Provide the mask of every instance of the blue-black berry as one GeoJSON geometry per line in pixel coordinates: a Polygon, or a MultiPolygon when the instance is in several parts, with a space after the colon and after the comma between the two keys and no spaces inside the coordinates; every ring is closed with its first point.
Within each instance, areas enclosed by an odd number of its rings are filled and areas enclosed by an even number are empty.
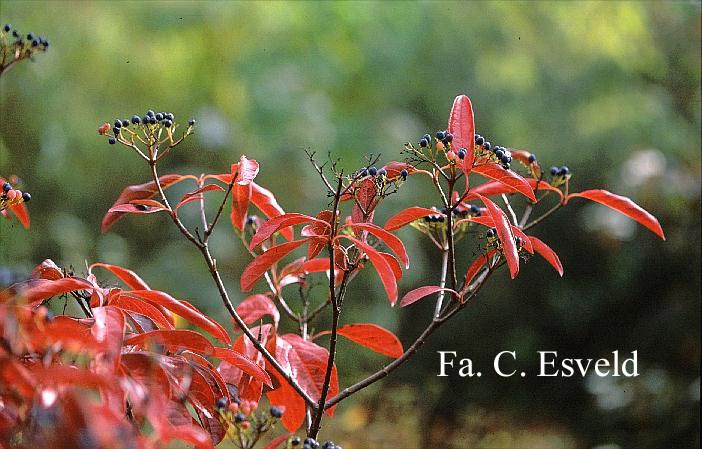
{"type": "Polygon", "coordinates": [[[227,406],[227,402],[228,404],[227,398],[223,397],[222,397],[218,399],[216,403],[216,408],[220,410],[225,409],[227,406]]]}
{"type": "Polygon", "coordinates": [[[550,173],[552,176],[556,176],[558,174],[559,170],[559,168],[554,166],[550,168],[550,173]]]}
{"type": "Polygon", "coordinates": [[[498,147],[496,147],[496,150],[494,152],[498,159],[500,159],[504,156],[504,152],[498,147]]]}
{"type": "Polygon", "coordinates": [[[9,32],[12,28],[13,27],[9,24],[5,24],[3,28],[5,32],[9,32]]]}
{"type": "Polygon", "coordinates": [[[30,41],[34,40],[34,37],[32,33],[28,33],[26,38],[29,42],[30,41]]]}
{"type": "Polygon", "coordinates": [[[511,157],[508,156],[503,153],[501,157],[500,156],[500,161],[504,164],[509,164],[511,161],[511,157]]]}
{"type": "Polygon", "coordinates": [[[453,135],[451,133],[447,132],[446,132],[443,140],[448,143],[452,142],[453,138],[453,135]]]}
{"type": "Polygon", "coordinates": [[[300,445],[301,441],[300,437],[296,436],[295,436],[290,440],[290,444],[293,446],[297,446],[300,445]]]}
{"type": "Polygon", "coordinates": [[[422,138],[426,140],[427,142],[431,142],[432,138],[430,134],[427,133],[423,135],[422,138]]]}
{"type": "Polygon", "coordinates": [[[378,176],[384,176],[388,173],[387,172],[385,168],[379,168],[377,172],[378,176]]]}
{"type": "Polygon", "coordinates": [[[166,119],[163,121],[163,125],[167,128],[171,127],[172,125],[172,124],[171,120],[166,119]]]}
{"type": "Polygon", "coordinates": [[[194,126],[195,122],[195,120],[194,119],[190,119],[188,122],[189,127],[190,126],[194,126]]]}
{"type": "Polygon", "coordinates": [[[30,193],[26,192],[23,192],[22,197],[23,201],[25,202],[29,202],[31,199],[32,198],[30,193]]]}
{"type": "Polygon", "coordinates": [[[335,448],[335,444],[333,441],[329,440],[322,445],[322,449],[333,449],[335,448]]]}
{"type": "Polygon", "coordinates": [[[569,174],[569,168],[566,166],[561,166],[558,171],[558,175],[563,176],[565,176],[569,174]]]}
{"type": "Polygon", "coordinates": [[[368,168],[368,172],[370,176],[376,176],[378,172],[377,168],[373,166],[373,167],[368,168]]]}
{"type": "Polygon", "coordinates": [[[404,169],[400,171],[400,175],[403,180],[406,180],[408,175],[408,171],[404,169]]]}
{"type": "Polygon", "coordinates": [[[116,143],[116,139],[115,137],[111,137],[108,139],[108,143],[111,144],[111,145],[116,143]]]}
{"type": "Polygon", "coordinates": [[[530,154],[528,158],[528,160],[531,164],[532,163],[536,161],[536,156],[534,154],[530,154]]]}
{"type": "Polygon", "coordinates": [[[490,228],[486,233],[487,237],[491,238],[495,236],[496,234],[496,228],[490,228]]]}
{"type": "Polygon", "coordinates": [[[439,140],[444,140],[446,136],[446,132],[444,131],[438,131],[436,134],[436,138],[439,140]]]}
{"type": "Polygon", "coordinates": [[[122,127],[128,127],[130,123],[128,119],[124,119],[123,121],[122,119],[121,125],[122,123],[122,127]]]}
{"type": "Polygon", "coordinates": [[[490,150],[491,146],[491,143],[489,141],[485,141],[482,145],[482,147],[486,150],[490,150]]]}
{"type": "Polygon", "coordinates": [[[167,113],[166,116],[166,118],[172,122],[174,121],[174,114],[172,113],[167,113]]]}
{"type": "Polygon", "coordinates": [[[10,190],[12,189],[12,185],[7,182],[6,181],[3,185],[3,192],[6,193],[10,190]]]}
{"type": "Polygon", "coordinates": [[[480,213],[480,209],[476,206],[472,204],[470,206],[470,212],[473,214],[478,214],[480,213]]]}
{"type": "Polygon", "coordinates": [[[151,117],[155,115],[154,111],[152,110],[148,110],[145,115],[149,117],[151,117]]]}
{"type": "Polygon", "coordinates": [[[424,138],[423,138],[419,141],[419,145],[422,147],[427,147],[429,141],[424,138]]]}
{"type": "Polygon", "coordinates": [[[475,137],[475,144],[478,145],[482,145],[485,141],[482,135],[476,134],[475,137]]]}
{"type": "Polygon", "coordinates": [[[153,116],[149,116],[149,123],[153,125],[155,125],[158,121],[155,116],[151,115],[153,116]]]}
{"type": "Polygon", "coordinates": [[[121,127],[113,127],[112,130],[116,137],[117,136],[119,135],[121,131],[121,127]]]}
{"type": "Polygon", "coordinates": [[[234,419],[235,423],[241,423],[246,420],[246,417],[240,412],[235,414],[234,419]]]}
{"type": "Polygon", "coordinates": [[[121,128],[122,124],[121,120],[117,119],[116,121],[115,119],[114,126],[116,128],[121,128]]]}
{"type": "Polygon", "coordinates": [[[369,169],[365,168],[361,171],[360,175],[361,177],[365,177],[368,176],[368,170],[369,169]]]}
{"type": "Polygon", "coordinates": [[[459,158],[460,159],[464,159],[466,155],[466,150],[463,148],[462,148],[458,151],[457,155],[459,158]]]}
{"type": "Polygon", "coordinates": [[[511,164],[509,163],[503,163],[502,166],[505,170],[509,170],[511,168],[511,164]]]}
{"type": "Polygon", "coordinates": [[[275,418],[280,418],[282,417],[284,413],[282,409],[274,406],[275,407],[271,407],[270,412],[271,416],[275,418]]]}
{"type": "Polygon", "coordinates": [[[141,123],[141,118],[137,115],[133,115],[131,119],[131,121],[133,124],[137,124],[141,123]]]}
{"type": "Polygon", "coordinates": [[[162,113],[158,112],[160,113],[156,113],[155,116],[156,120],[160,121],[164,118],[162,113]]]}

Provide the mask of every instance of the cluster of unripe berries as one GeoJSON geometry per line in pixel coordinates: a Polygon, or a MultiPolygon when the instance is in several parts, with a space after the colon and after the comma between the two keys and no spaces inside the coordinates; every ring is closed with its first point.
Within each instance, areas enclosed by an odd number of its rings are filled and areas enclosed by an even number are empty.
{"type": "MultiPolygon", "coordinates": [[[[174,114],[169,112],[155,112],[149,109],[144,116],[134,115],[129,119],[116,119],[112,125],[105,123],[98,129],[99,134],[107,135],[111,128],[113,135],[108,140],[108,144],[115,144],[118,138],[125,129],[129,129],[129,127],[149,129],[153,127],[160,126],[167,129],[174,127],[174,114]]],[[[191,119],[187,122],[190,127],[194,126],[195,120],[191,119]]]]}
{"type": "Polygon", "coordinates": [[[41,36],[34,35],[33,33],[29,33],[25,36],[17,30],[13,28],[11,24],[7,23],[2,28],[3,35],[7,36],[11,34],[14,39],[14,46],[20,48],[26,48],[31,50],[29,51],[44,51],[49,46],[49,42],[41,36]]]}
{"type": "Polygon", "coordinates": [[[11,184],[5,181],[2,186],[2,192],[0,195],[0,210],[4,209],[11,206],[25,202],[29,202],[31,199],[31,194],[28,192],[23,192],[19,190],[13,188],[11,184]]]}
{"type": "MultiPolygon", "coordinates": [[[[477,133],[475,135],[475,146],[484,152],[488,152],[488,156],[492,156],[506,169],[510,169],[512,158],[511,152],[507,148],[496,145],[493,146],[485,137],[477,133]]],[[[537,159],[531,154],[529,162],[533,162],[537,159]]]]}
{"type": "Polygon", "coordinates": [[[332,441],[329,440],[321,444],[313,438],[309,437],[303,440],[297,436],[293,436],[288,442],[288,447],[293,448],[298,448],[301,444],[301,449],[342,449],[341,446],[337,445],[332,441]]]}

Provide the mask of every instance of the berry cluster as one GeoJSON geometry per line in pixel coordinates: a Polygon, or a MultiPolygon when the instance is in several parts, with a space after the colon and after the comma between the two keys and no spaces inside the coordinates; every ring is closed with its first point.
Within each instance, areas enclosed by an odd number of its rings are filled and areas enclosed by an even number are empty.
{"type": "Polygon", "coordinates": [[[512,160],[512,154],[507,148],[497,145],[493,145],[483,136],[477,133],[475,135],[475,146],[477,154],[481,156],[486,157],[502,165],[503,168],[510,169],[512,160]]]}
{"type": "Polygon", "coordinates": [[[13,188],[11,184],[5,181],[2,186],[2,192],[0,195],[0,210],[4,210],[6,208],[17,204],[29,202],[32,198],[30,192],[23,192],[19,190],[13,188]]]}
{"type": "Polygon", "coordinates": [[[0,41],[1,51],[0,74],[8,69],[13,65],[23,59],[31,59],[35,53],[46,51],[49,46],[49,42],[44,37],[29,33],[26,36],[15,29],[8,23],[3,26],[0,30],[0,41]]]}
{"type": "Polygon", "coordinates": [[[188,135],[192,134],[195,120],[190,119],[186,130],[180,138],[174,139],[175,130],[180,126],[175,122],[175,114],[168,112],[156,112],[149,110],[142,116],[134,114],[130,119],[115,119],[113,123],[105,122],[98,129],[98,133],[108,137],[108,143],[113,145],[118,142],[131,147],[141,153],[142,157],[149,159],[154,158],[163,144],[167,144],[166,152],[178,144],[188,135]],[[138,149],[137,142],[146,146],[148,157],[138,149]]]}
{"type": "Polygon", "coordinates": [[[550,173],[552,177],[551,184],[557,187],[563,185],[571,176],[569,168],[566,166],[556,167],[558,166],[554,166],[550,168],[550,173]]]}
{"type": "MultiPolygon", "coordinates": [[[[501,244],[497,233],[497,229],[494,227],[487,230],[486,233],[487,240],[489,245],[496,247],[498,249],[500,249],[501,244]]],[[[523,247],[524,242],[521,237],[515,236],[514,238],[518,251],[520,251],[520,255],[523,247]]]]}
{"type": "Polygon", "coordinates": [[[245,445],[241,447],[250,447],[248,443],[257,441],[264,434],[273,428],[276,423],[284,416],[284,409],[275,406],[271,407],[268,413],[255,414],[258,406],[257,402],[251,401],[242,401],[234,400],[230,402],[224,397],[217,400],[216,405],[216,409],[219,413],[220,420],[227,431],[228,436],[235,442],[245,445]]]}
{"type": "MultiPolygon", "coordinates": [[[[363,177],[369,176],[374,177],[378,177],[382,178],[387,175],[387,171],[383,168],[378,169],[374,166],[370,166],[372,167],[364,167],[360,172],[360,176],[363,177]]],[[[404,177],[406,180],[406,175],[404,177]]]]}
{"type": "Polygon", "coordinates": [[[310,437],[307,438],[303,441],[299,436],[294,436],[288,440],[286,448],[297,448],[301,445],[301,449],[342,449],[341,446],[335,444],[333,441],[329,440],[321,444],[315,439],[310,437]]]}

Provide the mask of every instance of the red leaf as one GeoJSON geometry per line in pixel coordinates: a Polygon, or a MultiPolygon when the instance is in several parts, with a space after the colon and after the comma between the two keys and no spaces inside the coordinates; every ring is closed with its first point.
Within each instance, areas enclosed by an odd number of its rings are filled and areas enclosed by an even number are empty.
{"type": "Polygon", "coordinates": [[[125,295],[120,295],[109,301],[109,305],[120,308],[120,309],[140,314],[152,320],[160,328],[173,330],[175,328],[168,319],[153,305],[148,302],[130,297],[125,295]]]}
{"type": "Polygon", "coordinates": [[[294,250],[306,242],[304,239],[289,242],[273,247],[258,256],[248,264],[241,276],[240,283],[242,291],[249,291],[260,277],[275,263],[294,250]]]}
{"type": "Polygon", "coordinates": [[[209,184],[194,191],[185,194],[178,203],[175,208],[176,210],[185,204],[194,201],[198,200],[202,197],[202,193],[214,190],[220,191],[224,191],[224,189],[218,185],[214,184],[209,184]]]}
{"type": "MultiPolygon", "coordinates": [[[[402,344],[398,338],[391,332],[377,325],[369,323],[356,323],[343,326],[337,329],[337,333],[360,345],[386,356],[394,358],[399,358],[404,352],[402,344]]],[[[326,335],[331,333],[331,331],[325,331],[318,334],[318,336],[326,335]]]]}
{"type": "Polygon", "coordinates": [[[9,207],[9,209],[15,216],[25,229],[28,229],[30,225],[30,218],[28,209],[23,201],[22,203],[14,204],[9,207]]]}
{"type": "Polygon", "coordinates": [[[123,292],[123,295],[133,296],[164,307],[174,313],[196,326],[206,331],[224,343],[229,344],[231,341],[227,333],[223,331],[221,326],[199,311],[163,292],[154,290],[135,290],[133,291],[123,292]]]}
{"type": "Polygon", "coordinates": [[[468,287],[481,268],[493,257],[497,250],[493,249],[486,254],[481,254],[471,265],[466,272],[464,280],[464,292],[468,287]]]}
{"type": "Polygon", "coordinates": [[[453,290],[449,288],[443,288],[439,286],[424,286],[415,289],[411,291],[404,295],[400,303],[400,307],[405,307],[427,296],[431,295],[440,291],[446,291],[458,296],[458,294],[453,290]]]}
{"type": "Polygon", "coordinates": [[[153,341],[164,345],[170,350],[175,351],[185,349],[207,355],[214,355],[215,350],[213,344],[199,333],[189,330],[180,329],[176,330],[158,330],[134,335],[127,339],[125,345],[136,345],[145,346],[146,343],[153,341]]]}
{"type": "Polygon", "coordinates": [[[382,228],[371,223],[355,223],[351,226],[367,231],[375,236],[379,239],[393,251],[397,254],[403,263],[406,269],[409,268],[409,259],[403,243],[399,238],[382,228]]]}
{"type": "Polygon", "coordinates": [[[421,207],[412,207],[405,209],[394,215],[384,224],[384,229],[388,231],[393,231],[399,229],[408,224],[416,220],[429,215],[443,215],[435,210],[421,207]]]}
{"type": "Polygon", "coordinates": [[[512,280],[516,277],[519,271],[519,259],[518,252],[512,231],[512,227],[504,211],[493,202],[487,198],[480,195],[477,195],[486,206],[494,222],[502,247],[512,280]]]}
{"type": "MultiPolygon", "coordinates": [[[[272,406],[285,407],[285,412],[281,420],[285,429],[291,432],[297,431],[302,425],[306,416],[306,404],[303,398],[276,372],[272,373],[277,380],[278,387],[266,393],[269,401],[272,406]]],[[[289,349],[289,344],[285,346],[289,349]]]]}
{"type": "Polygon", "coordinates": [[[536,202],[536,198],[532,189],[528,181],[513,171],[504,168],[498,164],[490,163],[479,165],[473,168],[473,172],[497,181],[511,187],[531,200],[536,202]]]}
{"type": "Polygon", "coordinates": [[[359,240],[349,236],[343,235],[342,237],[351,241],[368,256],[380,278],[385,290],[391,305],[394,305],[397,300],[397,286],[395,276],[391,266],[379,252],[369,245],[359,240]]]}
{"type": "Polygon", "coordinates": [[[327,222],[299,213],[287,213],[270,219],[261,225],[252,239],[250,243],[250,249],[253,249],[260,244],[272,236],[276,232],[280,230],[297,224],[313,222],[321,226],[330,227],[327,222]]]}
{"type": "Polygon", "coordinates": [[[533,246],[534,250],[547,260],[548,263],[552,265],[562,278],[564,273],[564,269],[560,260],[556,253],[547,245],[542,241],[536,237],[530,236],[529,239],[533,246]]]}
{"type": "Polygon", "coordinates": [[[400,280],[403,276],[403,272],[402,267],[396,257],[391,254],[384,252],[379,252],[380,255],[384,257],[392,269],[396,280],[400,280]]]}
{"type": "MultiPolygon", "coordinates": [[[[107,361],[112,363],[111,371],[116,371],[120,362],[120,357],[125,327],[125,321],[124,316],[121,310],[115,307],[107,306],[92,309],[95,321],[91,329],[91,333],[97,342],[102,345],[106,349],[107,361]]],[[[102,360],[97,360],[97,362],[102,362],[102,360]]]]}
{"type": "MultiPolygon", "coordinates": [[[[272,382],[268,373],[252,360],[240,353],[236,351],[224,348],[215,348],[214,356],[240,369],[247,374],[253,377],[269,387],[273,387],[272,382]]],[[[245,335],[244,338],[248,338],[245,335]]]]}
{"type": "MultiPolygon", "coordinates": [[[[359,181],[359,185],[355,188],[355,197],[357,202],[363,209],[362,213],[366,215],[370,215],[375,200],[377,196],[377,188],[375,179],[372,177],[368,177],[359,181]]],[[[362,222],[364,220],[358,220],[358,222],[362,222]]]]}
{"type": "Polygon", "coordinates": [[[474,159],[475,138],[474,137],[474,118],[472,105],[470,99],[465,95],[459,95],[454,100],[448,122],[448,131],[454,136],[451,145],[453,149],[466,148],[466,156],[463,162],[463,170],[466,176],[466,182],[468,182],[468,175],[471,171],[474,159]]]}
{"type": "Polygon", "coordinates": [[[50,259],[46,259],[32,270],[32,277],[36,278],[54,280],[59,279],[64,277],[63,271],[50,259]]]}
{"type": "MultiPolygon", "coordinates": [[[[276,200],[273,194],[268,190],[252,182],[251,184],[252,188],[251,201],[266,217],[271,218],[285,213],[276,200]]],[[[285,229],[280,232],[286,240],[293,240],[294,237],[291,229],[285,229]]]]}
{"type": "Polygon", "coordinates": [[[416,168],[410,164],[403,162],[392,161],[387,163],[383,168],[386,170],[386,178],[389,180],[393,180],[399,177],[402,170],[407,170],[408,175],[416,172],[416,168]]]}
{"type": "Polygon", "coordinates": [[[326,232],[329,228],[328,224],[332,224],[332,211],[328,210],[323,210],[317,214],[316,218],[323,221],[326,225],[322,225],[316,222],[306,226],[302,230],[300,235],[308,237],[317,236],[325,236],[322,238],[309,239],[307,259],[310,260],[314,259],[324,248],[327,244],[326,232]]]}
{"type": "Polygon", "coordinates": [[[238,172],[237,180],[237,184],[242,185],[246,185],[250,184],[257,175],[259,171],[259,163],[255,160],[251,160],[247,159],[245,155],[241,155],[239,164],[233,164],[231,168],[232,174],[238,172]]]}
{"type": "Polygon", "coordinates": [[[600,203],[617,211],[638,222],[653,232],[665,241],[665,235],[657,219],[651,214],[626,197],[614,194],[608,191],[599,189],[594,189],[568,195],[568,200],[575,197],[585,198],[600,203]]]}
{"type": "Polygon", "coordinates": [[[63,278],[55,280],[43,279],[32,280],[25,283],[15,285],[5,290],[0,292],[0,303],[1,303],[14,296],[22,297],[28,304],[34,304],[55,296],[79,290],[92,289],[93,285],[89,282],[83,279],[75,278],[63,278]]]}
{"type": "Polygon", "coordinates": [[[231,221],[233,226],[240,231],[243,231],[245,226],[247,216],[249,203],[252,195],[252,189],[253,183],[244,185],[235,184],[232,188],[232,202],[231,221]]]}
{"type": "Polygon", "coordinates": [[[88,270],[90,274],[95,267],[104,268],[111,272],[132,289],[139,290],[150,290],[149,286],[133,271],[119,266],[101,263],[93,263],[88,270]]]}
{"type": "Polygon", "coordinates": [[[274,439],[264,448],[262,449],[276,449],[291,436],[291,433],[287,433],[280,435],[274,439]]]}
{"type": "Polygon", "coordinates": [[[202,428],[192,425],[182,425],[180,426],[165,426],[160,429],[159,437],[159,441],[166,444],[173,439],[180,440],[193,445],[199,449],[214,449],[210,436],[202,428]]]}
{"type": "Polygon", "coordinates": [[[127,204],[120,204],[109,209],[108,213],[122,213],[145,214],[149,214],[169,210],[157,201],[150,200],[135,200],[127,204]],[[151,204],[142,204],[147,201],[151,201],[151,204]]]}
{"type": "Polygon", "coordinates": [[[277,327],[280,319],[280,315],[278,310],[274,303],[267,296],[260,294],[256,294],[246,298],[237,306],[236,310],[242,319],[247,324],[251,324],[259,320],[264,316],[268,315],[272,317],[274,322],[275,327],[277,327]]]}
{"type": "MultiPolygon", "coordinates": [[[[143,184],[128,186],[123,190],[118,198],[113,205],[113,208],[120,205],[129,203],[134,200],[145,199],[153,197],[158,191],[155,182],[151,181],[143,184]]],[[[124,213],[119,211],[109,211],[104,217],[102,223],[102,232],[106,232],[124,213]]],[[[161,176],[159,179],[161,185],[164,190],[169,187],[189,177],[175,174],[161,176]]]]}
{"type": "MultiPolygon", "coordinates": [[[[293,378],[295,378],[300,386],[317,402],[320,398],[327,366],[329,354],[328,350],[295,334],[285,334],[278,338],[282,342],[276,342],[284,345],[286,342],[290,347],[287,357],[293,378]]],[[[339,389],[336,367],[333,366],[331,376],[328,394],[331,398],[338,393],[339,389]]]]}

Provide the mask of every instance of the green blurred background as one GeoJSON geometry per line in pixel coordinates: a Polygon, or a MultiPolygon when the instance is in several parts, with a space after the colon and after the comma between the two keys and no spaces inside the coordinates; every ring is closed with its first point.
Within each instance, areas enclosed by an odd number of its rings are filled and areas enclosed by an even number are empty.
{"type": "MultiPolygon", "coordinates": [[[[404,448],[651,449],[699,447],[700,331],[700,2],[292,2],[41,2],[1,0],[0,21],[49,38],[49,51],[21,64],[0,79],[0,175],[18,174],[31,194],[31,231],[22,230],[16,221],[0,220],[0,263],[3,281],[24,276],[45,257],[82,272],[88,260],[130,266],[154,287],[191,300],[225,323],[227,319],[196,251],[159,215],[125,218],[106,234],[100,234],[100,220],[125,185],[148,181],[148,168],[124,147],[108,145],[95,131],[102,122],[144,113],[148,109],[172,111],[180,121],[197,118],[196,134],[166,160],[161,172],[222,172],[243,153],[261,162],[260,183],[274,191],[285,209],[313,214],[327,206],[324,190],[303,154],[306,148],[341,158],[346,171],[362,166],[368,153],[381,153],[384,161],[399,159],[403,143],[444,127],[453,96],[465,92],[474,102],[477,130],[499,144],[535,151],[544,166],[567,164],[575,174],[570,185],[577,190],[599,186],[631,197],[659,217],[668,238],[664,243],[643,228],[594,205],[575,202],[535,231],[559,253],[567,272],[561,280],[542,260],[529,263],[514,282],[501,272],[472,306],[432,338],[419,354],[389,378],[344,402],[322,433],[349,448],[404,448]],[[523,370],[537,373],[537,350],[554,350],[571,357],[604,357],[614,351],[638,351],[641,376],[634,378],[499,378],[488,369],[499,350],[517,350],[523,370]],[[482,379],[438,378],[438,350],[454,350],[485,368],[482,379]]],[[[347,302],[345,321],[373,321],[395,330],[408,345],[431,315],[431,303],[391,310],[374,273],[360,276],[347,302]]],[[[436,283],[439,261],[431,246],[409,228],[401,232],[414,263],[401,283],[401,293],[419,285],[436,283]]],[[[236,300],[243,299],[236,279],[249,259],[224,221],[214,241],[215,255],[236,300]]],[[[342,385],[351,384],[387,361],[344,341],[339,360],[342,385]]],[[[427,181],[413,178],[387,204],[377,221],[410,204],[435,205],[427,181]]],[[[475,241],[460,244],[462,271],[473,256],[475,241]]]]}

